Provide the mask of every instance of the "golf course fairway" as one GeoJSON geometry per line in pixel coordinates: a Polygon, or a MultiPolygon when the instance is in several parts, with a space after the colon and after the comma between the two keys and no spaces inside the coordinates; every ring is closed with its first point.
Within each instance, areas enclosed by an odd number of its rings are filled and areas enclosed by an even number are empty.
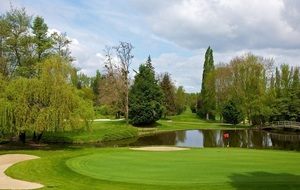
{"type": "Polygon", "coordinates": [[[32,153],[41,157],[40,159],[14,165],[8,169],[6,173],[10,176],[40,183],[44,185],[44,189],[120,189],[124,190],[129,189],[206,189],[223,189],[221,190],[233,189],[237,190],[242,189],[300,189],[300,156],[299,152],[267,150],[242,149],[238,148],[197,148],[188,150],[176,151],[148,151],[132,150],[128,148],[116,148],[94,149],[90,149],[50,151],[24,151],[28,154],[32,153]]]}
{"type": "Polygon", "coordinates": [[[153,151],[139,151],[133,150],[104,154],[92,154],[73,158],[67,161],[67,166],[74,171],[84,175],[98,179],[112,181],[141,184],[170,185],[184,186],[194,185],[192,186],[214,185],[220,185],[230,183],[234,183],[235,178],[240,178],[240,183],[265,184],[275,184],[280,185],[288,184],[300,186],[300,167],[297,160],[300,158],[297,153],[298,159],[283,159],[283,157],[288,158],[290,153],[291,158],[294,153],[287,152],[232,149],[194,149],[190,150],[169,152],[153,151]],[[264,172],[266,176],[261,176],[264,172]]]}

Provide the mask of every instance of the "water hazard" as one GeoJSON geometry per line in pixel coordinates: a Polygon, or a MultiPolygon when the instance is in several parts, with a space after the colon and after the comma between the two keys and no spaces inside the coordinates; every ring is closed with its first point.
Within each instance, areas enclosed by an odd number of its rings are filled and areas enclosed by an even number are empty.
{"type": "Polygon", "coordinates": [[[149,136],[145,136],[134,139],[128,139],[125,141],[121,141],[111,142],[105,146],[143,146],[166,145],[171,145],[189,147],[197,147],[201,148],[206,147],[238,147],[243,148],[266,149],[293,150],[300,151],[300,134],[282,134],[260,130],[190,130],[186,131],[177,131],[155,134],[149,136]],[[224,134],[228,134],[228,138],[225,137],[224,134]]]}

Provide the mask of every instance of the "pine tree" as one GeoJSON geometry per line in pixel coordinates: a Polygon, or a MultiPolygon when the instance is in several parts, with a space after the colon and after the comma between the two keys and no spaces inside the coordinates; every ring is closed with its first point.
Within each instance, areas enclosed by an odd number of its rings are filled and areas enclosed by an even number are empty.
{"type": "Polygon", "coordinates": [[[214,66],[213,51],[209,46],[205,54],[205,59],[203,69],[202,87],[201,92],[202,105],[200,110],[198,110],[198,115],[203,117],[204,116],[207,120],[213,118],[214,118],[214,113],[216,105],[215,95],[215,91],[214,66]]]}
{"type": "Polygon", "coordinates": [[[242,117],[241,112],[237,107],[236,103],[234,101],[230,100],[228,102],[224,104],[222,111],[222,115],[223,117],[225,122],[228,123],[235,125],[241,122],[242,121],[242,117]]]}
{"type": "Polygon", "coordinates": [[[41,17],[37,16],[33,22],[32,31],[33,29],[32,33],[34,34],[33,40],[35,44],[36,48],[36,58],[39,63],[41,61],[43,57],[45,57],[50,53],[49,51],[52,46],[51,41],[51,39],[47,36],[48,28],[47,24],[45,22],[44,24],[44,19],[41,17]],[[47,51],[48,49],[48,53],[47,51]]]}
{"type": "Polygon", "coordinates": [[[162,104],[163,94],[157,80],[155,78],[155,72],[150,59],[144,64],[140,65],[139,71],[135,76],[134,84],[132,86],[129,94],[130,106],[129,117],[133,125],[150,125],[156,122],[162,115],[162,104]]]}
{"type": "Polygon", "coordinates": [[[172,83],[171,78],[169,73],[164,73],[163,76],[162,80],[160,84],[160,86],[162,90],[164,95],[163,103],[164,109],[165,107],[164,116],[166,118],[168,116],[174,115],[176,112],[176,107],[174,93],[174,86],[172,83]]]}

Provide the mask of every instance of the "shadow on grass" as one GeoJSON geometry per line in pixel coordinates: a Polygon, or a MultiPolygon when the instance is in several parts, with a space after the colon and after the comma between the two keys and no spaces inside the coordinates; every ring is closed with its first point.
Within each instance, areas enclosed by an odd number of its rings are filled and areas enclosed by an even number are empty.
{"type": "Polygon", "coordinates": [[[75,146],[73,145],[75,144],[65,143],[53,143],[49,144],[41,143],[37,143],[29,141],[25,142],[27,143],[17,142],[8,142],[0,144],[0,150],[10,150],[8,151],[15,150],[79,150],[83,148],[85,147],[75,146]]]}
{"type": "Polygon", "coordinates": [[[300,176],[298,175],[286,173],[278,173],[258,172],[250,172],[252,173],[242,174],[234,174],[230,176],[229,177],[231,181],[230,183],[232,187],[236,189],[236,190],[255,189],[259,189],[286,190],[290,190],[295,189],[299,190],[300,188],[300,176]]]}

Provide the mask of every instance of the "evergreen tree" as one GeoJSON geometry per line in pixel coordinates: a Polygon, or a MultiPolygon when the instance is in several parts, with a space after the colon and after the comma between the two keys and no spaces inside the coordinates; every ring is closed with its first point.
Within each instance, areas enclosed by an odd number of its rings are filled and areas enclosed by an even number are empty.
{"type": "Polygon", "coordinates": [[[129,96],[130,107],[129,116],[133,125],[150,125],[154,123],[159,120],[162,115],[162,104],[163,94],[157,80],[155,78],[155,72],[150,59],[145,64],[141,64],[139,68],[139,72],[135,75],[135,79],[130,91],[129,96]]]}
{"type": "Polygon", "coordinates": [[[214,114],[216,105],[215,94],[216,94],[215,90],[214,67],[213,51],[209,46],[205,54],[205,59],[203,69],[202,85],[201,92],[202,105],[200,110],[198,110],[198,115],[201,116],[205,116],[206,119],[214,118],[214,114]]]}
{"type": "Polygon", "coordinates": [[[222,111],[222,115],[225,122],[228,123],[235,125],[241,122],[242,120],[242,116],[240,111],[237,107],[236,103],[234,101],[230,100],[228,102],[224,104],[222,111]]]}
{"type": "Polygon", "coordinates": [[[101,74],[99,70],[96,71],[96,75],[93,79],[92,84],[92,89],[94,93],[95,97],[95,100],[94,101],[96,106],[99,106],[100,91],[101,75],[101,74]]]}
{"type": "Polygon", "coordinates": [[[171,80],[170,75],[169,73],[164,73],[163,76],[162,80],[160,84],[160,86],[162,90],[164,95],[163,103],[164,109],[165,107],[164,116],[166,118],[168,116],[174,115],[176,113],[176,109],[174,93],[174,85],[173,85],[171,80]]]}
{"type": "Polygon", "coordinates": [[[51,39],[47,36],[48,28],[47,24],[45,23],[43,18],[38,16],[37,16],[33,22],[32,31],[32,32],[34,35],[33,40],[35,44],[36,59],[39,63],[41,61],[43,57],[45,57],[50,53],[49,51],[47,52],[52,46],[51,41],[51,39]]]}

